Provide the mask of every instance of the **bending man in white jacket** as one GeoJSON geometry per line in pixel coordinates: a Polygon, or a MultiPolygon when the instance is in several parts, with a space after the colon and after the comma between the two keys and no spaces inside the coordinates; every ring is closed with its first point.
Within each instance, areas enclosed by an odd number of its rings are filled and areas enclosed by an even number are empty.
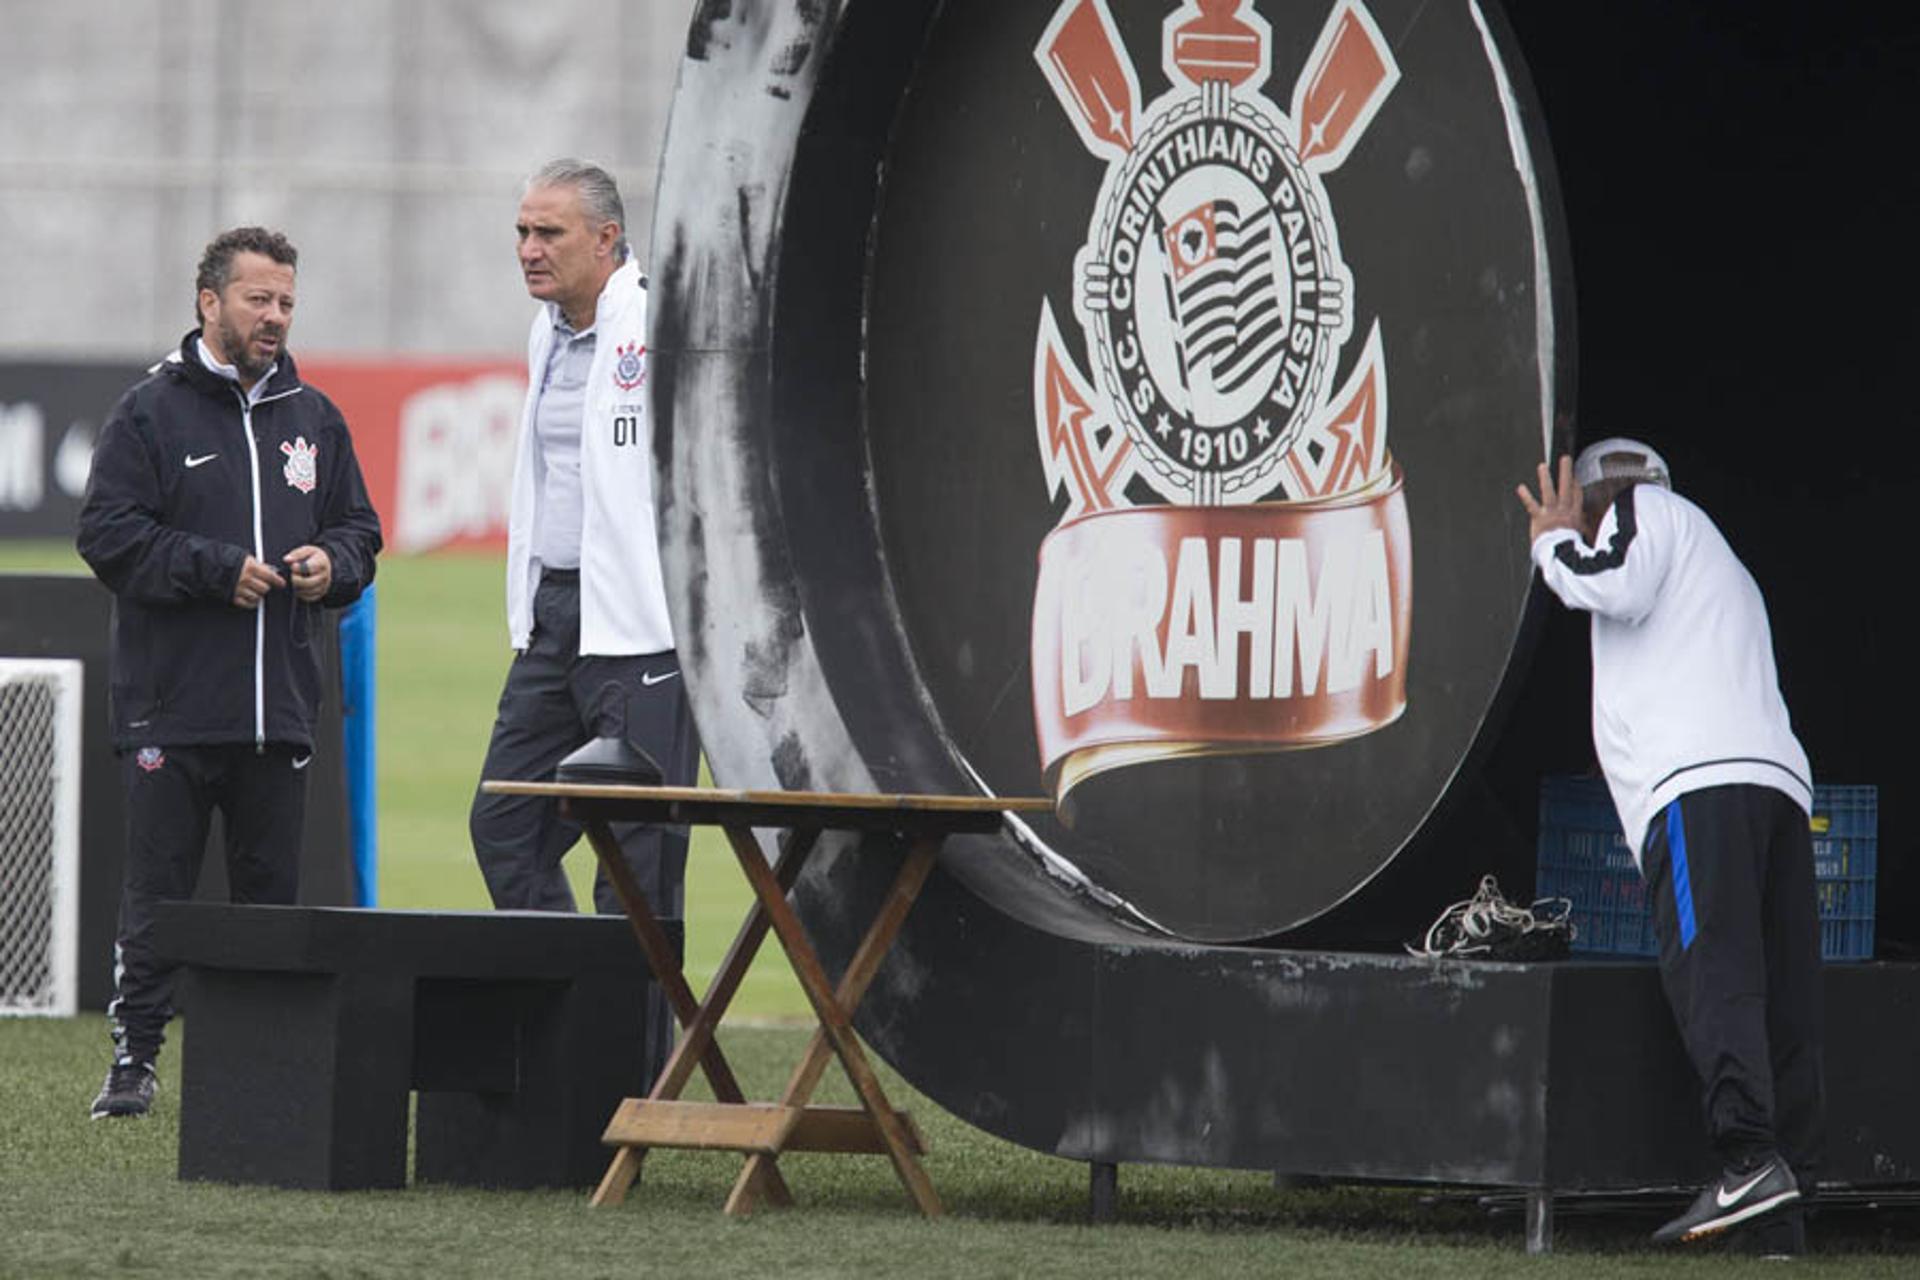
{"type": "Polygon", "coordinates": [[[1706,513],[1671,490],[1665,462],[1644,443],[1611,438],[1560,462],[1558,480],[1541,464],[1538,501],[1523,484],[1517,492],[1530,517],[1531,555],[1547,585],[1567,606],[1592,613],[1593,741],[1622,823],[1652,894],[1664,988],[1704,1091],[1707,1124],[1725,1175],[1653,1238],[1663,1244],[1699,1240],[1776,1213],[1784,1220],[1768,1226],[1771,1251],[1798,1252],[1803,1243],[1797,1200],[1809,1190],[1824,1141],[1819,924],[1809,823],[1812,774],[1779,690],[1768,619],[1759,588],[1706,513]]]}

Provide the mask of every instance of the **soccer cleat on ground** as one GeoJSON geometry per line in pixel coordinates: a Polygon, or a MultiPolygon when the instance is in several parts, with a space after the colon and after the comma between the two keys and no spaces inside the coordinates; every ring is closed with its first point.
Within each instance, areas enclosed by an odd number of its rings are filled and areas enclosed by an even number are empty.
{"type": "Polygon", "coordinates": [[[1793,1176],[1784,1161],[1775,1156],[1744,1172],[1727,1171],[1716,1183],[1704,1189],[1686,1212],[1664,1225],[1651,1237],[1656,1244],[1688,1243],[1713,1236],[1742,1223],[1748,1223],[1798,1200],[1801,1195],[1793,1176]]]}
{"type": "Polygon", "coordinates": [[[91,1118],[144,1116],[150,1110],[157,1083],[156,1074],[151,1064],[136,1062],[111,1066],[100,1091],[92,1105],[91,1118]]]}

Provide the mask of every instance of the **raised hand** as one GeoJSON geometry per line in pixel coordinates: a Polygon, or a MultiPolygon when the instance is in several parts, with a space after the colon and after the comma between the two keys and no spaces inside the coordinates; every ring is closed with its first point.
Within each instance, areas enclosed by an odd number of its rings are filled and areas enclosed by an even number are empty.
{"type": "Polygon", "coordinates": [[[1580,533],[1582,527],[1583,495],[1581,487],[1574,482],[1571,457],[1563,455],[1559,460],[1557,485],[1546,463],[1540,464],[1537,469],[1540,497],[1536,500],[1524,483],[1516,487],[1516,492],[1529,517],[1529,537],[1531,541],[1552,530],[1567,529],[1580,533]]]}

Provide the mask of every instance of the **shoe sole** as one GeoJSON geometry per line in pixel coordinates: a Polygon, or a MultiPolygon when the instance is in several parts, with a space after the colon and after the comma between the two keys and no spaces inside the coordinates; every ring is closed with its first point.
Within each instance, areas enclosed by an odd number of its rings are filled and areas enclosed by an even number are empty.
{"type": "Polygon", "coordinates": [[[1732,1227],[1751,1220],[1800,1198],[1801,1194],[1797,1189],[1780,1193],[1764,1201],[1744,1207],[1732,1213],[1698,1224],[1673,1239],[1673,1243],[1691,1243],[1720,1233],[1732,1227]]]}

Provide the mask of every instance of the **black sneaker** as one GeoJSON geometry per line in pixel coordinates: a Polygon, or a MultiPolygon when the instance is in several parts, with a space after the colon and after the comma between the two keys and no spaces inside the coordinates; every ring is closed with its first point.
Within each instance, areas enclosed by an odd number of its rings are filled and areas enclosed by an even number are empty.
{"type": "Polygon", "coordinates": [[[1787,1164],[1776,1156],[1744,1172],[1727,1171],[1718,1182],[1704,1189],[1688,1210],[1656,1231],[1652,1238],[1655,1244],[1688,1243],[1718,1234],[1741,1223],[1748,1223],[1798,1201],[1801,1194],[1787,1164]]]}
{"type": "Polygon", "coordinates": [[[157,1077],[152,1064],[143,1062],[116,1063],[111,1066],[100,1091],[92,1104],[91,1117],[95,1119],[106,1117],[133,1117],[146,1115],[150,1110],[157,1084],[157,1077]]]}

